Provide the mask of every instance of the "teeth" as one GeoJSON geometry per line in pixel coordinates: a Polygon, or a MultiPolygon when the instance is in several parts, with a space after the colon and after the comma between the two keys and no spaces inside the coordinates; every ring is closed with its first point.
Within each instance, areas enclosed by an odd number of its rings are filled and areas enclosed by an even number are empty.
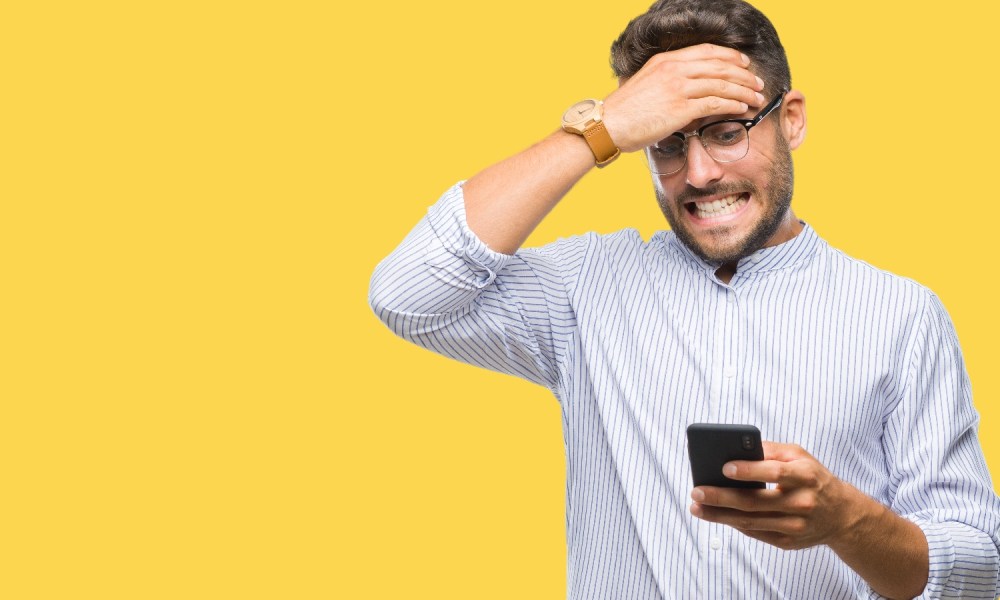
{"type": "Polygon", "coordinates": [[[698,210],[705,212],[716,212],[735,203],[740,198],[740,194],[735,194],[714,201],[698,202],[695,203],[698,210]]]}
{"type": "Polygon", "coordinates": [[[706,202],[696,202],[696,216],[703,219],[719,217],[733,213],[741,209],[746,204],[748,200],[743,198],[738,194],[717,200],[706,202]]]}

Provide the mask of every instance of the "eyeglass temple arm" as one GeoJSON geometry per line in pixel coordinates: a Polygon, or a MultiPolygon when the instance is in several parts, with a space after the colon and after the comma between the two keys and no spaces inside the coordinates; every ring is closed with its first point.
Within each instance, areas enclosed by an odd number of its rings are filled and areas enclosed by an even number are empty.
{"type": "Polygon", "coordinates": [[[747,129],[756,125],[771,112],[777,108],[782,104],[784,96],[788,91],[786,90],[780,93],[751,120],[747,129]]]}

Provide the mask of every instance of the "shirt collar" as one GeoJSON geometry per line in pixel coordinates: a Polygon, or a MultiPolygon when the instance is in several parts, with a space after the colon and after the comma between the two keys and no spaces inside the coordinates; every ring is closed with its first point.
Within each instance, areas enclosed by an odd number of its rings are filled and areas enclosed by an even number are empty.
{"type": "MultiPolygon", "coordinates": [[[[814,230],[805,222],[800,221],[804,228],[793,238],[775,246],[761,248],[738,262],[735,278],[743,278],[751,274],[768,272],[791,267],[811,257],[819,247],[821,240],[814,230]]],[[[663,232],[666,239],[666,245],[681,256],[694,267],[705,272],[713,278],[721,263],[704,260],[693,253],[687,246],[682,243],[672,231],[663,232]]]]}

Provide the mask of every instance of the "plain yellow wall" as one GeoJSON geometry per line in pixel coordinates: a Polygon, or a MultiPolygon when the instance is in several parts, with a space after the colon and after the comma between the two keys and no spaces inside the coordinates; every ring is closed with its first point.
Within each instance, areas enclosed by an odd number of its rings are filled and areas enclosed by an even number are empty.
{"type": "MultiPolygon", "coordinates": [[[[543,388],[436,357],[396,339],[371,315],[366,299],[369,274],[447,187],[553,131],[568,104],[615,88],[607,60],[609,43],[647,2],[421,2],[336,5],[332,2],[35,2],[6,5],[0,25],[0,149],[2,310],[0,373],[0,598],[557,598],[565,595],[564,464],[558,404],[543,388]]],[[[791,58],[794,85],[808,96],[809,135],[796,160],[795,210],[832,244],[859,258],[926,284],[938,293],[954,319],[969,364],[988,462],[1000,469],[998,390],[993,264],[997,239],[995,30],[1000,8],[985,2],[944,13],[918,2],[768,0],[758,4],[774,20],[791,58]]],[[[530,239],[532,245],[575,233],[636,227],[646,236],[664,226],[639,157],[632,155],[586,178],[530,239]]]]}

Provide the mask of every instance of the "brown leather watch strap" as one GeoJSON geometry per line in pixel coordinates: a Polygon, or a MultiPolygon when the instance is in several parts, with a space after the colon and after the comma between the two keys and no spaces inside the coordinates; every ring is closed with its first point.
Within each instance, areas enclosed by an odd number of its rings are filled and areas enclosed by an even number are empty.
{"type": "Polygon", "coordinates": [[[603,121],[598,121],[584,131],[584,137],[587,143],[590,147],[595,157],[597,167],[603,167],[614,161],[620,154],[620,150],[615,144],[605,127],[603,121]]]}

